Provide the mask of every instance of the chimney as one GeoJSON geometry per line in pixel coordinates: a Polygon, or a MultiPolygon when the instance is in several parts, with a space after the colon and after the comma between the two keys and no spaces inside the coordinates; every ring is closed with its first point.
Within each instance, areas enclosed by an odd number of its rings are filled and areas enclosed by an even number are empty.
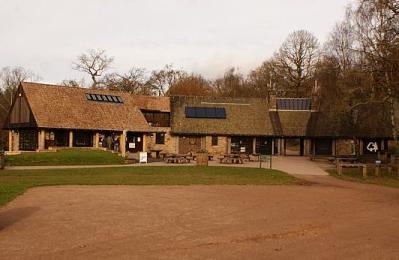
{"type": "Polygon", "coordinates": [[[277,100],[276,95],[270,95],[269,109],[272,110],[276,110],[277,108],[277,100]]]}

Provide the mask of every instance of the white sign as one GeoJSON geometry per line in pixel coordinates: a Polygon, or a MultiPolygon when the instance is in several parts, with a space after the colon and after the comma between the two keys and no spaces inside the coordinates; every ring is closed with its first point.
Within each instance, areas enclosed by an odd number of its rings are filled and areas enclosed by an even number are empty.
{"type": "Polygon", "coordinates": [[[368,151],[373,152],[377,152],[378,150],[378,146],[377,142],[369,142],[366,148],[367,148],[368,151]]]}
{"type": "Polygon", "coordinates": [[[147,163],[147,152],[140,152],[139,155],[139,163],[147,163]]]}
{"type": "Polygon", "coordinates": [[[241,147],[240,150],[241,153],[245,153],[246,149],[245,147],[241,147]]]}
{"type": "Polygon", "coordinates": [[[135,143],[129,143],[129,149],[134,149],[135,147],[135,143]]]}

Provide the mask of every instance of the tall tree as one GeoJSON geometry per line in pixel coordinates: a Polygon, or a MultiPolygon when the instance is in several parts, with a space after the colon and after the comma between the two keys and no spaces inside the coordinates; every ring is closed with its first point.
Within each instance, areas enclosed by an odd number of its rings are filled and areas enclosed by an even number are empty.
{"type": "Polygon", "coordinates": [[[236,68],[232,67],[225,72],[224,76],[213,81],[212,85],[217,95],[221,96],[230,97],[247,97],[253,94],[249,91],[244,77],[236,68]]]}
{"type": "Polygon", "coordinates": [[[156,90],[159,96],[164,96],[170,87],[178,81],[178,80],[187,75],[187,73],[182,70],[177,69],[173,68],[173,66],[169,64],[164,66],[164,68],[160,70],[156,70],[152,71],[151,75],[148,81],[148,83],[152,88],[156,90]]]}
{"type": "Polygon", "coordinates": [[[275,54],[274,59],[276,62],[277,68],[276,70],[280,77],[284,78],[289,89],[288,90],[292,96],[300,97],[301,96],[305,96],[310,95],[313,84],[311,80],[314,74],[316,65],[319,59],[319,44],[317,39],[310,32],[303,30],[299,30],[290,34],[280,47],[279,51],[275,54]]]}
{"type": "Polygon", "coordinates": [[[200,75],[191,74],[183,77],[179,79],[169,88],[167,92],[167,96],[174,96],[178,95],[189,96],[209,96],[213,95],[213,92],[209,82],[200,75]]]}
{"type": "Polygon", "coordinates": [[[156,94],[156,91],[150,83],[149,85],[147,74],[145,69],[139,68],[131,68],[128,72],[123,74],[115,73],[105,75],[104,79],[102,83],[108,89],[121,91],[125,91],[131,94],[138,95],[152,95],[156,94]]]}
{"type": "Polygon", "coordinates": [[[4,112],[1,114],[7,114],[12,104],[15,93],[18,87],[21,82],[29,80],[33,81],[35,80],[39,80],[39,77],[33,73],[33,72],[22,67],[5,67],[0,70],[0,109],[4,112]]]}
{"type": "Polygon", "coordinates": [[[90,49],[87,53],[83,53],[77,57],[77,61],[73,63],[73,69],[86,73],[91,77],[92,81],[92,88],[96,88],[99,82],[99,78],[109,69],[113,61],[112,57],[107,56],[105,50],[98,50],[90,49]]]}
{"type": "Polygon", "coordinates": [[[351,21],[354,27],[354,31],[356,39],[354,50],[361,56],[361,62],[362,68],[369,78],[369,84],[365,85],[361,90],[363,95],[352,105],[352,109],[356,109],[361,106],[376,103],[388,104],[393,137],[396,141],[398,137],[395,118],[395,104],[398,100],[399,96],[399,80],[398,76],[399,66],[399,16],[398,11],[399,9],[397,0],[361,0],[356,8],[352,12],[351,21]]]}

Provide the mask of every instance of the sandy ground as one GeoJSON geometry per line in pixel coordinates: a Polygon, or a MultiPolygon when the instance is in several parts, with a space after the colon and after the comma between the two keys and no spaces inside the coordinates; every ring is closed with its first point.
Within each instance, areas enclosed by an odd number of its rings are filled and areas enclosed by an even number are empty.
{"type": "Polygon", "coordinates": [[[36,187],[0,209],[0,259],[193,259],[381,259],[399,259],[399,190],[377,186],[344,182],[325,176],[308,177],[314,184],[298,186],[90,186],[36,187]]]}

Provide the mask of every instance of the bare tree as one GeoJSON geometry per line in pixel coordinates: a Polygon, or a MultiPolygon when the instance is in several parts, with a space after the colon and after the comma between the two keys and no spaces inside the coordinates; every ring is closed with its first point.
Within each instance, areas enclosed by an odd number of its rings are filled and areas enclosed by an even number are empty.
{"type": "Polygon", "coordinates": [[[209,81],[205,79],[200,75],[191,74],[191,75],[184,76],[175,82],[168,90],[166,94],[169,96],[183,95],[186,96],[209,96],[213,95],[213,92],[209,81]]]}
{"type": "Polygon", "coordinates": [[[319,44],[317,39],[310,32],[303,30],[299,30],[289,34],[288,38],[284,41],[277,54],[276,52],[274,59],[277,63],[278,69],[277,71],[280,75],[280,77],[284,78],[292,92],[296,97],[307,95],[310,93],[312,84],[308,83],[313,76],[315,71],[315,67],[319,59],[319,44]]]}
{"type": "Polygon", "coordinates": [[[398,135],[396,127],[395,114],[395,104],[399,97],[399,84],[398,80],[399,62],[399,23],[398,4],[396,0],[361,0],[356,8],[352,12],[352,20],[356,41],[354,49],[361,57],[361,62],[362,68],[369,78],[369,84],[361,89],[363,95],[359,95],[360,99],[352,104],[351,109],[353,110],[364,105],[375,103],[388,104],[393,137],[397,141],[398,135]]]}
{"type": "Polygon", "coordinates": [[[157,90],[159,96],[164,96],[169,88],[176,82],[183,77],[186,76],[187,73],[181,70],[176,69],[171,65],[164,65],[166,66],[162,69],[157,71],[152,72],[148,82],[152,87],[152,88],[157,90]]]}
{"type": "Polygon", "coordinates": [[[89,74],[92,80],[92,88],[96,88],[99,82],[98,78],[100,78],[104,73],[109,68],[113,61],[113,58],[107,56],[105,50],[96,50],[92,49],[85,53],[82,54],[77,57],[77,61],[73,63],[73,69],[89,74]]]}
{"type": "Polygon", "coordinates": [[[154,95],[156,91],[151,84],[148,83],[148,79],[146,70],[142,68],[132,68],[126,73],[122,74],[116,73],[106,74],[102,83],[107,89],[130,92],[130,94],[143,95],[154,95]]]}
{"type": "Polygon", "coordinates": [[[354,26],[350,21],[350,12],[347,10],[345,18],[342,22],[336,24],[331,32],[327,41],[324,46],[324,53],[328,56],[333,56],[338,60],[341,71],[345,71],[351,68],[355,64],[357,56],[353,50],[355,42],[354,26]]]}
{"type": "Polygon", "coordinates": [[[3,67],[0,72],[0,94],[1,98],[0,103],[0,109],[7,113],[11,105],[12,105],[14,96],[17,89],[21,82],[29,80],[33,81],[41,79],[31,71],[26,69],[22,67],[3,67]]]}
{"type": "Polygon", "coordinates": [[[225,72],[224,76],[213,81],[213,87],[217,95],[221,96],[230,97],[250,97],[253,93],[249,90],[244,77],[242,73],[241,74],[237,68],[232,67],[225,72]]]}

